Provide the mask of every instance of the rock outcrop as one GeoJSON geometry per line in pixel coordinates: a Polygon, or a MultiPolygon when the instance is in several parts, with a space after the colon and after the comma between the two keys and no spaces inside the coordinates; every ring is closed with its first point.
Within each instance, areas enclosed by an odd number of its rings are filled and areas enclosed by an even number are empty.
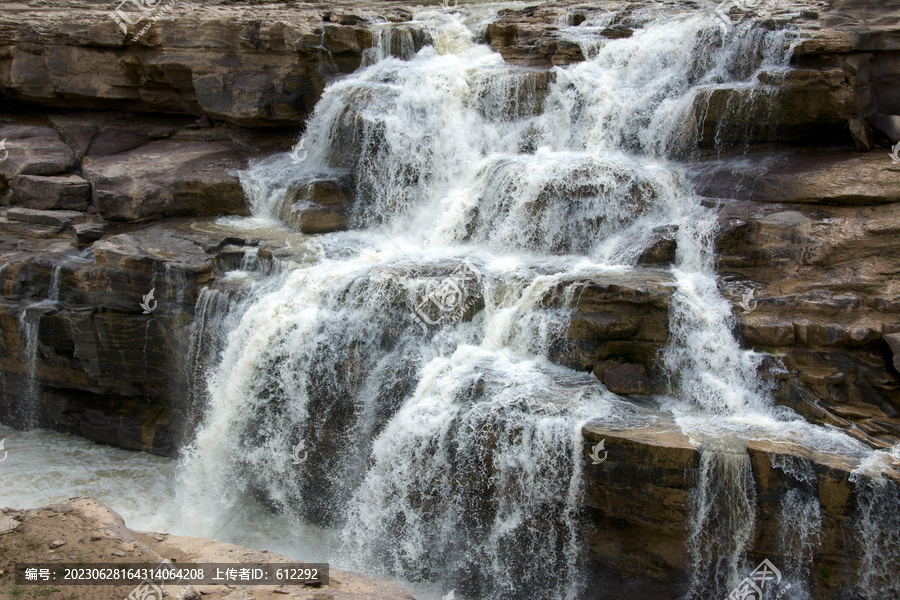
{"type": "MultiPolygon", "coordinates": [[[[264,272],[288,253],[282,239],[248,239],[215,220],[217,216],[249,214],[249,205],[235,172],[258,157],[290,149],[328,80],[353,71],[377,52],[405,58],[431,39],[407,6],[391,2],[363,8],[344,1],[326,6],[278,4],[173,4],[165,12],[117,25],[105,3],[34,2],[30,5],[5,4],[0,20],[0,139],[6,141],[0,167],[0,192],[7,200],[0,213],[0,422],[24,427],[43,426],[132,449],[172,455],[193,424],[189,358],[195,307],[205,288],[240,288],[226,271],[264,272]]],[[[712,87],[697,97],[688,129],[690,170],[698,191],[719,215],[716,264],[723,294],[732,300],[743,345],[768,355],[760,375],[772,381],[777,401],[812,422],[841,428],[871,449],[900,443],[900,249],[900,165],[890,159],[889,148],[900,141],[900,14],[890,0],[837,0],[828,4],[803,2],[766,19],[766,27],[797,26],[799,33],[787,71],[762,74],[751,88],[712,87]]],[[[587,473],[592,557],[604,597],[632,597],[622,582],[639,578],[642,593],[665,597],[685,587],[691,570],[686,553],[688,501],[704,451],[674,426],[661,420],[638,430],[615,430],[592,424],[582,431],[588,447],[605,439],[610,458],[587,473]]],[[[553,361],[594,374],[611,391],[635,401],[667,389],[657,359],[669,336],[672,276],[662,269],[676,257],[676,231],[661,229],[632,274],[602,274],[562,283],[543,298],[543,310],[572,313],[568,328],[549,348],[553,361]]],[[[683,6],[609,2],[592,7],[562,3],[505,9],[485,28],[482,39],[523,75],[528,93],[509,100],[521,116],[539,112],[555,66],[586,60],[581,47],[560,24],[589,28],[598,16],[609,17],[601,34],[608,39],[628,38],[658,11],[682,10],[683,6]]],[[[779,441],[750,440],[746,449],[759,502],[751,558],[784,558],[770,541],[780,536],[761,515],[773,513],[785,487],[779,461],[807,460],[816,474],[824,536],[815,560],[817,599],[852,593],[855,548],[846,528],[859,494],[849,475],[856,466],[779,441]]],[[[278,208],[284,221],[305,235],[353,228],[356,114],[368,99],[361,93],[340,123],[338,150],[324,158],[347,177],[305,181],[291,189],[278,208]]],[[[61,557],[98,527],[146,557],[202,558],[194,540],[136,535],[109,514],[76,533],[54,554],[61,557]]],[[[58,509],[4,513],[0,538],[37,533],[61,510],[83,525],[107,509],[80,500],[58,509]]],[[[407,597],[403,591],[360,580],[346,597],[407,597]]],[[[734,9],[731,19],[750,18],[753,12],[734,9]]]]}
{"type": "MultiPolygon", "coordinates": [[[[159,533],[135,531],[127,527],[122,517],[100,502],[89,498],[73,498],[66,502],[28,510],[0,509],[0,546],[5,550],[0,556],[0,590],[14,590],[15,563],[69,563],[88,569],[93,565],[113,565],[122,563],[158,565],[167,559],[172,565],[209,563],[258,565],[297,564],[301,562],[281,555],[203,539],[159,533]]],[[[338,598],[350,600],[413,600],[412,596],[397,584],[336,569],[329,569],[327,585],[166,585],[160,587],[168,597],[197,600],[201,598],[239,600],[253,597],[259,600],[338,598]]],[[[31,590],[50,600],[120,600],[129,595],[135,586],[98,583],[79,585],[48,585],[20,586],[19,590],[31,590]]]]}
{"type": "MultiPolygon", "coordinates": [[[[600,597],[624,600],[634,596],[627,581],[642,580],[641,591],[651,597],[682,597],[690,581],[702,578],[690,550],[691,523],[697,508],[690,503],[697,487],[706,485],[706,502],[739,503],[734,494],[755,497],[755,512],[745,517],[755,525],[748,547],[749,562],[756,564],[766,559],[784,568],[796,559],[797,548],[786,552],[784,541],[790,538],[791,523],[778,518],[787,503],[799,501],[785,495],[792,489],[804,486],[815,501],[823,524],[822,536],[814,541],[811,591],[815,597],[853,597],[858,591],[860,546],[868,542],[858,528],[859,509],[873,500],[864,496],[866,487],[852,476],[859,463],[824,452],[811,451],[786,439],[750,438],[744,447],[726,449],[706,446],[700,439],[686,436],[668,416],[657,412],[632,429],[590,424],[584,427],[587,497],[587,537],[595,561],[593,586],[600,597]],[[592,446],[603,440],[606,460],[594,465],[589,456],[592,446]],[[745,477],[750,489],[727,489],[729,474],[745,477]],[[703,481],[704,476],[724,477],[726,481],[703,481]],[[701,457],[705,452],[709,461],[704,467],[701,457]],[[804,481],[791,480],[801,473],[804,481]]],[[[900,461],[885,459],[893,464],[883,469],[883,475],[900,484],[900,461]]],[[[721,530],[715,529],[710,534],[721,536],[721,530]]]]}

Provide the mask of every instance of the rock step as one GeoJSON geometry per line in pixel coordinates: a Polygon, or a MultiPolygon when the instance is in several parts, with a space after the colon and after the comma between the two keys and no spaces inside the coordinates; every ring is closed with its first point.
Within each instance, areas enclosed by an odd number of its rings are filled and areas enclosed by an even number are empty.
{"type": "Polygon", "coordinates": [[[89,182],[75,174],[58,176],[19,175],[10,180],[9,186],[14,193],[14,203],[30,209],[49,210],[55,209],[76,210],[86,210],[90,204],[91,187],[89,182]]]}
{"type": "MultiPolygon", "coordinates": [[[[0,235],[5,235],[15,236],[15,238],[22,238],[26,237],[42,239],[57,236],[60,232],[60,228],[43,225],[37,225],[21,221],[13,220],[0,216],[0,235]]],[[[16,240],[12,242],[14,248],[16,240]]]]}
{"type": "Polygon", "coordinates": [[[87,217],[85,213],[71,210],[42,210],[16,207],[6,210],[6,218],[11,221],[19,221],[39,225],[61,228],[65,228],[77,223],[84,221],[87,217]]]}

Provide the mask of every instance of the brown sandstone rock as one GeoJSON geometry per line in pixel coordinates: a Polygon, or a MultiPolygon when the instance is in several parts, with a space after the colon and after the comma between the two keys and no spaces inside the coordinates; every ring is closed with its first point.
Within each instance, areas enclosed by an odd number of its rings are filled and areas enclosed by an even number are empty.
{"type": "Polygon", "coordinates": [[[601,379],[611,392],[622,395],[646,395],[652,393],[653,389],[652,383],[649,378],[645,375],[643,367],[630,364],[623,364],[623,365],[611,367],[604,369],[601,379]]]}
{"type": "Polygon", "coordinates": [[[20,175],[10,180],[9,185],[15,195],[15,203],[33,209],[53,209],[86,210],[89,204],[91,195],[89,182],[75,174],[62,176],[44,176],[20,175]]]}
{"type": "Polygon", "coordinates": [[[5,146],[9,156],[0,165],[0,183],[4,184],[9,179],[19,175],[54,175],[70,172],[75,165],[75,155],[71,148],[61,139],[57,131],[52,128],[33,125],[0,125],[0,139],[6,139],[5,146]]]}
{"type": "Polygon", "coordinates": [[[245,158],[233,144],[224,142],[200,142],[173,140],[163,140],[148,143],[132,150],[108,156],[89,156],[84,159],[84,176],[92,183],[93,201],[99,212],[105,219],[138,222],[170,216],[198,216],[218,214],[247,214],[242,188],[232,170],[245,166],[245,158]]]}
{"type": "MultiPolygon", "coordinates": [[[[87,498],[72,498],[66,503],[19,511],[8,508],[0,509],[0,523],[15,523],[2,538],[4,551],[0,556],[0,584],[5,590],[13,587],[15,562],[41,563],[47,561],[48,549],[64,548],[73,554],[67,562],[76,563],[75,556],[86,565],[97,564],[137,563],[158,564],[165,559],[177,564],[245,563],[249,566],[261,564],[296,564],[300,562],[278,554],[197,538],[133,531],[127,527],[122,517],[101,502],[87,498]]],[[[296,600],[313,600],[330,597],[352,600],[413,600],[412,596],[396,583],[337,569],[329,569],[328,583],[315,587],[300,585],[284,585],[278,593],[273,586],[236,586],[212,585],[199,588],[205,597],[222,598],[277,598],[276,593],[288,594],[296,600]]],[[[121,600],[134,590],[135,585],[90,585],[66,586],[65,597],[74,600],[121,600]]],[[[198,600],[202,596],[190,586],[166,585],[161,587],[166,597],[198,600]]],[[[34,590],[51,589],[46,587],[29,587],[34,590]]]]}

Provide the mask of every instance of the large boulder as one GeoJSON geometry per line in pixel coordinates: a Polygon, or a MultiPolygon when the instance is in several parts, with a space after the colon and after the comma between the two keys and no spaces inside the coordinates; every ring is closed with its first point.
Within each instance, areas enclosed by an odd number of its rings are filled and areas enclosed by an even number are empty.
{"type": "Polygon", "coordinates": [[[86,156],[83,162],[83,174],[92,184],[93,202],[102,217],[107,219],[140,222],[172,216],[196,216],[226,214],[247,214],[243,191],[233,171],[246,165],[245,158],[235,145],[228,142],[212,141],[161,140],[148,143],[128,151],[108,156],[86,156]]]}

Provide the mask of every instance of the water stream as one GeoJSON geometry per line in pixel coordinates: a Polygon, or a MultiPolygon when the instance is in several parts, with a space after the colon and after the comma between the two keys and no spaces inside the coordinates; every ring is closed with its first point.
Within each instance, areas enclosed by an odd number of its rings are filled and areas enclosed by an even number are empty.
{"type": "MultiPolygon", "coordinates": [[[[732,335],[732,307],[719,294],[711,261],[715,216],[692,191],[675,159],[692,153],[697,135],[691,116],[698,92],[720,84],[753,89],[756,70],[782,71],[789,55],[790,33],[743,28],[727,39],[702,16],[649,23],[629,39],[591,43],[589,61],[545,74],[507,65],[496,52],[474,42],[478,26],[441,13],[421,16],[433,44],[411,53],[411,37],[382,32],[369,65],[329,86],[310,120],[302,142],[309,155],[299,165],[282,154],[257,162],[241,175],[256,217],[276,220],[290,214],[294,191],[317,179],[355,176],[352,230],[309,241],[319,259],[286,272],[240,305],[207,386],[207,415],[182,465],[185,498],[201,492],[221,500],[217,511],[187,509],[190,521],[215,529],[248,502],[263,503],[301,528],[317,527],[317,539],[348,567],[414,581],[427,581],[474,598],[576,598],[583,590],[578,511],[582,491],[581,426],[591,419],[635,425],[641,411],[607,391],[595,377],[550,363],[549,347],[568,323],[566,310],[547,310],[541,301],[567,278],[631,271],[660,226],[678,231],[671,343],[662,357],[678,395],[669,399],[674,414],[748,419],[753,413],[778,423],[769,395],[755,375],[761,357],[742,349],[732,335]],[[414,314],[424,297],[444,312],[414,314]]],[[[706,579],[693,582],[693,594],[717,593],[746,567],[744,553],[753,531],[754,496],[745,451],[706,452],[691,544],[706,579]],[[726,535],[708,528],[710,518],[729,525],[726,535]]]]}

